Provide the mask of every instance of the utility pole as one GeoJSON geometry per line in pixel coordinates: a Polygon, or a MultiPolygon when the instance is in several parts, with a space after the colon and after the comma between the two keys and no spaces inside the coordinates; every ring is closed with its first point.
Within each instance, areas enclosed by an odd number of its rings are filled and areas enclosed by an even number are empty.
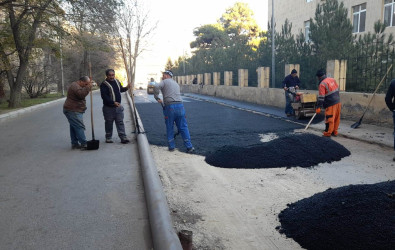
{"type": "Polygon", "coordinates": [[[60,36],[60,58],[61,74],[61,79],[62,93],[62,97],[66,96],[64,94],[64,76],[63,61],[62,46],[62,41],[60,36]]]}
{"type": "Polygon", "coordinates": [[[272,88],[275,88],[275,27],[274,10],[274,0],[272,0],[272,20],[271,18],[272,26],[272,88]]]}
{"type": "Polygon", "coordinates": [[[183,72],[185,76],[185,48],[183,51],[183,72]]]}
{"type": "MultiPolygon", "coordinates": [[[[65,96],[64,91],[64,74],[63,61],[62,44],[62,33],[60,32],[59,38],[60,54],[60,59],[61,75],[61,79],[62,93],[62,97],[64,97],[65,96]]],[[[58,17],[58,23],[60,27],[60,21],[58,17]]]]}

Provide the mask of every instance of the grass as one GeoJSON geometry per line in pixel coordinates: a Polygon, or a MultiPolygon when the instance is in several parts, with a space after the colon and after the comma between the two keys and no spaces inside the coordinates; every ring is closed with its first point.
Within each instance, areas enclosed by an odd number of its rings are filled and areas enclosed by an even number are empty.
{"type": "Polygon", "coordinates": [[[62,97],[61,93],[55,93],[51,94],[46,94],[40,97],[36,98],[31,98],[27,96],[23,96],[21,102],[21,106],[18,108],[9,108],[8,106],[8,102],[4,102],[0,104],[0,114],[2,114],[16,110],[22,108],[24,108],[32,106],[51,101],[61,98],[63,98],[62,97]]]}

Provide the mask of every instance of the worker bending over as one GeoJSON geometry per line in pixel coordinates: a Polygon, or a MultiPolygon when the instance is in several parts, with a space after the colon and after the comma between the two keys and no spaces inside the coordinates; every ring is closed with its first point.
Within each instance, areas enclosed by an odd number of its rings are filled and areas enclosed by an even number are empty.
{"type": "Polygon", "coordinates": [[[319,81],[319,93],[316,111],[317,115],[321,112],[321,108],[325,108],[325,130],[323,135],[327,137],[334,136],[338,136],[338,129],[340,122],[341,105],[340,100],[339,87],[335,79],[326,77],[326,73],[322,70],[318,70],[316,74],[319,81]]]}
{"type": "Polygon", "coordinates": [[[162,104],[163,108],[163,113],[165,117],[165,121],[167,133],[168,145],[169,151],[173,151],[175,148],[174,133],[173,128],[175,123],[183,139],[184,145],[188,153],[192,153],[195,150],[191,142],[189,131],[187,123],[185,116],[185,110],[182,101],[181,97],[180,88],[177,82],[172,79],[173,75],[172,71],[166,70],[163,74],[163,80],[159,83],[154,86],[154,96],[157,101],[162,104]],[[163,96],[163,101],[159,97],[159,91],[161,91],[163,96]]]}

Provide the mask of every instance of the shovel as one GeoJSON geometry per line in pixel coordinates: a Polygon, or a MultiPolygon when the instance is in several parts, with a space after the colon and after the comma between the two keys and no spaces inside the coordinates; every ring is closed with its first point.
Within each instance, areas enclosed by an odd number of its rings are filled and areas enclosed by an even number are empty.
{"type": "Polygon", "coordinates": [[[363,114],[359,121],[351,125],[351,128],[356,129],[354,128],[358,128],[361,124],[363,118],[368,109],[368,108],[370,105],[377,91],[384,80],[387,76],[392,67],[392,64],[391,64],[388,69],[386,73],[380,82],[377,86],[367,106],[364,112],[363,113],[363,114]]]}
{"type": "MultiPolygon", "coordinates": [[[[94,131],[93,113],[93,103],[92,90],[91,88],[90,94],[91,112],[91,117],[92,135],[92,139],[91,141],[87,141],[87,150],[97,150],[99,147],[99,140],[95,140],[94,131]]],[[[91,65],[89,62],[90,78],[91,80],[91,65]]]]}
{"type": "Polygon", "coordinates": [[[314,113],[314,114],[305,128],[304,131],[306,131],[315,117],[317,114],[318,113],[314,113]]]}
{"type": "Polygon", "coordinates": [[[92,95],[92,91],[90,91],[91,109],[91,116],[92,134],[92,139],[91,141],[87,141],[87,150],[97,150],[99,147],[99,140],[95,140],[94,131],[93,114],[92,95]]]}

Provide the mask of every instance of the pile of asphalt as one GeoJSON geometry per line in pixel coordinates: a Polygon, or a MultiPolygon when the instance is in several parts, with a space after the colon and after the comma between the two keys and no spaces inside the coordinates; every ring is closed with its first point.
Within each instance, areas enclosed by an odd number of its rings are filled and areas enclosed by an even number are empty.
{"type": "Polygon", "coordinates": [[[206,156],[205,161],[210,165],[223,168],[237,168],[254,169],[259,168],[302,167],[306,168],[314,166],[320,163],[338,161],[345,157],[351,155],[350,151],[340,144],[329,138],[308,134],[289,134],[268,142],[245,147],[235,146],[223,146],[213,153],[206,156]]]}
{"type": "Polygon", "coordinates": [[[380,183],[367,185],[352,185],[328,190],[324,192],[316,194],[309,198],[304,199],[292,204],[288,204],[288,207],[279,214],[279,220],[282,225],[276,228],[281,233],[294,240],[300,244],[302,248],[311,249],[394,249],[395,245],[395,181],[388,181],[380,183]]]}

